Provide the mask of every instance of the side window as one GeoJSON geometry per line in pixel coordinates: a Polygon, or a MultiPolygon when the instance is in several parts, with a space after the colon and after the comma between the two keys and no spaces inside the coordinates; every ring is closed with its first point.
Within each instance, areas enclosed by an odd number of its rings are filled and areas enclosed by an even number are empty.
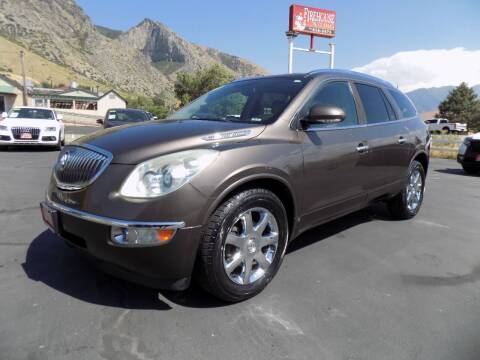
{"type": "Polygon", "coordinates": [[[415,108],[409,98],[405,95],[398,91],[389,89],[388,91],[390,94],[394,99],[397,104],[399,109],[401,110],[402,118],[406,118],[416,116],[417,112],[415,108]]]}
{"type": "Polygon", "coordinates": [[[448,121],[444,119],[443,119],[439,121],[441,122],[439,123],[443,124],[448,123],[448,121]]]}
{"type": "Polygon", "coordinates": [[[355,102],[348,82],[342,81],[335,81],[327,84],[319,89],[308,102],[302,112],[302,116],[305,117],[313,106],[319,105],[328,106],[335,106],[344,110],[346,117],[344,121],[336,124],[321,124],[314,126],[323,128],[328,127],[342,127],[356,125],[358,124],[358,120],[355,102]]]}
{"type": "Polygon", "coordinates": [[[389,117],[390,120],[396,120],[397,118],[397,117],[394,110],[392,105],[387,97],[383,91],[381,91],[383,99],[387,108],[387,110],[389,117]]]}
{"type": "Polygon", "coordinates": [[[367,122],[369,124],[385,122],[389,121],[390,119],[384,99],[380,89],[376,87],[368,85],[362,84],[355,84],[364,108],[367,122]]]}

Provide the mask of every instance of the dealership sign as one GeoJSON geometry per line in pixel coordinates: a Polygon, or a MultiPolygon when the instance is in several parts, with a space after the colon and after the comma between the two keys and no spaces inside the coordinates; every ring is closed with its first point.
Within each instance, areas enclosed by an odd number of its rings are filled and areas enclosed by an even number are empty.
{"type": "Polygon", "coordinates": [[[332,38],[335,36],[336,24],[336,12],[334,11],[299,5],[291,5],[290,10],[289,29],[291,32],[323,37],[332,38]]]}

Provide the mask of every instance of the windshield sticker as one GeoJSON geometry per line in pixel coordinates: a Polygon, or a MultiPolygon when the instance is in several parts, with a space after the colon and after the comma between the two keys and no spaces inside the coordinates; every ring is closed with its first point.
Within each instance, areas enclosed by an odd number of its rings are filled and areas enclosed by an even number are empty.
{"type": "Polygon", "coordinates": [[[250,119],[251,121],[256,122],[261,122],[262,120],[262,118],[261,118],[254,117],[250,119]]]}
{"type": "Polygon", "coordinates": [[[17,118],[19,114],[18,112],[13,112],[7,117],[13,118],[17,118]]]}
{"type": "Polygon", "coordinates": [[[108,115],[108,119],[111,120],[116,119],[116,113],[112,113],[108,115]]]}

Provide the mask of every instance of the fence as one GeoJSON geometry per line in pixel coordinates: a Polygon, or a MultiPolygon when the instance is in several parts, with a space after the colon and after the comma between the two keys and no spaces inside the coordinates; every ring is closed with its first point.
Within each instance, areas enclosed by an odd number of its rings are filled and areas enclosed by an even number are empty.
{"type": "Polygon", "coordinates": [[[432,139],[431,154],[432,157],[446,158],[450,158],[455,159],[458,152],[458,148],[462,143],[465,137],[466,136],[454,135],[432,135],[432,139]]]}

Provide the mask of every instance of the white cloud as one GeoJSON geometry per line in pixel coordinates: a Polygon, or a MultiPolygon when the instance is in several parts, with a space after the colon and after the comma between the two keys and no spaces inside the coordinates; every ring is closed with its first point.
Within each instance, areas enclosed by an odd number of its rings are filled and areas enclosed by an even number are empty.
{"type": "Polygon", "coordinates": [[[354,68],[353,70],[365,73],[382,78],[401,88],[404,91],[409,91],[420,88],[438,87],[448,85],[457,85],[463,81],[467,82],[471,86],[480,84],[480,50],[467,50],[463,48],[455,48],[453,49],[444,49],[422,50],[399,52],[389,57],[381,58],[363,66],[354,68]]]}

